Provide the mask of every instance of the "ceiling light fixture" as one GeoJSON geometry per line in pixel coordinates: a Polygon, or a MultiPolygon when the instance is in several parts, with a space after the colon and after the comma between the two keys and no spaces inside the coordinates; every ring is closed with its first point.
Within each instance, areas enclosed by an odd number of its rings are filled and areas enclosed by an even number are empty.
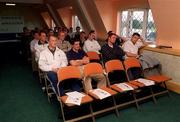
{"type": "Polygon", "coordinates": [[[13,3],[6,3],[6,6],[15,6],[17,4],[13,3]]]}

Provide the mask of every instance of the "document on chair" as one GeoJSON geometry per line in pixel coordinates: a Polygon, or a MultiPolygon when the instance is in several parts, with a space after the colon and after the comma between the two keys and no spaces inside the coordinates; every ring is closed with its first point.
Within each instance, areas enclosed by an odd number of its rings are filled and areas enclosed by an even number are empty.
{"type": "Polygon", "coordinates": [[[65,103],[75,104],[76,105],[80,105],[81,103],[82,97],[86,96],[85,95],[79,92],[75,91],[73,92],[67,92],[66,95],[68,96],[65,103]]]}
{"type": "Polygon", "coordinates": [[[71,92],[64,93],[68,96],[74,98],[81,98],[85,96],[85,95],[79,92],[75,91],[71,92]]]}
{"type": "Polygon", "coordinates": [[[134,90],[135,89],[131,86],[125,83],[118,83],[120,84],[116,84],[116,86],[124,91],[134,90]]]}
{"type": "Polygon", "coordinates": [[[75,98],[68,96],[65,102],[66,103],[78,105],[82,104],[81,103],[82,97],[78,98],[75,98]]]}
{"type": "Polygon", "coordinates": [[[155,84],[155,82],[151,80],[140,78],[136,80],[141,83],[142,83],[146,86],[150,86],[155,84]]]}
{"type": "Polygon", "coordinates": [[[111,94],[104,90],[97,88],[99,89],[92,90],[92,93],[98,96],[100,98],[98,99],[103,99],[107,97],[111,96],[111,94]]]}

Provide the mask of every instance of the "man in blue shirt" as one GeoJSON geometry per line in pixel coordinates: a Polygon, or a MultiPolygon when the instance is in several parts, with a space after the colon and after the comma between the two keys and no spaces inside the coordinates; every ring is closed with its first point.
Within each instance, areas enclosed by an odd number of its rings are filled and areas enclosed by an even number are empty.
{"type": "MultiPolygon", "coordinates": [[[[86,53],[81,49],[80,44],[80,40],[75,40],[73,41],[72,42],[72,48],[71,50],[67,52],[67,58],[70,65],[74,66],[78,66],[80,69],[82,77],[83,77],[83,65],[85,65],[89,63],[89,58],[88,58],[86,53]]],[[[92,79],[96,81],[97,81],[97,87],[99,88],[105,86],[106,86],[106,79],[104,75],[102,74],[95,74],[90,77],[86,77],[86,80],[85,78],[84,84],[86,92],[89,92],[87,91],[92,90],[92,85],[91,83],[92,79]]]]}

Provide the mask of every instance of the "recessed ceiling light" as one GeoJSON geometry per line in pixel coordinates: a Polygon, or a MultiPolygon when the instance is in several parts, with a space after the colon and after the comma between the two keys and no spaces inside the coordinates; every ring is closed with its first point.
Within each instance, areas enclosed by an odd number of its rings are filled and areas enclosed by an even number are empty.
{"type": "Polygon", "coordinates": [[[6,3],[6,6],[15,6],[17,4],[13,3],[6,3]]]}

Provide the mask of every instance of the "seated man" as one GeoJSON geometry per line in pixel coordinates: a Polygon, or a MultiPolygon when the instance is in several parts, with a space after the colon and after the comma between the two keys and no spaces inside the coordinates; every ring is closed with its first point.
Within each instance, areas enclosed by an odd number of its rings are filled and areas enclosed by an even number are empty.
{"type": "Polygon", "coordinates": [[[95,40],[96,36],[95,32],[96,31],[92,30],[89,32],[88,38],[84,43],[83,50],[86,52],[93,51],[98,53],[99,55],[99,51],[101,50],[101,47],[97,41],[95,40]]]}
{"type": "Polygon", "coordinates": [[[131,38],[130,40],[125,41],[125,43],[123,45],[123,50],[125,51],[126,55],[126,57],[134,57],[139,58],[139,56],[138,52],[139,48],[140,48],[147,45],[147,43],[142,39],[144,38],[141,38],[140,34],[136,33],[134,33],[131,38]]]}
{"type": "Polygon", "coordinates": [[[124,52],[119,46],[115,45],[116,37],[117,37],[115,33],[110,33],[108,36],[107,42],[104,46],[103,44],[101,51],[104,64],[105,63],[110,60],[117,59],[121,60],[122,62],[124,59],[125,52],[124,54],[124,52]]]}
{"type": "MultiPolygon", "coordinates": [[[[65,53],[63,51],[56,47],[57,42],[57,38],[54,36],[50,36],[49,40],[49,44],[48,48],[43,51],[40,53],[39,64],[39,68],[43,71],[47,72],[48,78],[49,78],[51,83],[53,87],[55,92],[57,93],[57,83],[58,81],[57,76],[57,72],[59,68],[67,66],[68,63],[67,60],[65,53]]],[[[72,85],[72,89],[78,91],[80,90],[80,88],[78,85],[76,88],[76,84],[70,84],[72,85]]],[[[60,94],[63,95],[64,95],[64,91],[62,87],[60,87],[60,94]]]]}
{"type": "Polygon", "coordinates": [[[58,38],[57,47],[65,52],[65,53],[71,49],[71,45],[70,45],[69,41],[65,40],[65,35],[66,37],[65,32],[61,31],[58,33],[58,38]]]}
{"type": "Polygon", "coordinates": [[[38,62],[40,54],[40,52],[41,52],[47,48],[48,44],[48,42],[46,40],[46,33],[43,31],[41,31],[39,35],[40,37],[40,41],[39,39],[38,43],[36,43],[34,47],[35,51],[35,60],[38,62]]]}
{"type": "MultiPolygon", "coordinates": [[[[77,40],[72,41],[72,48],[71,50],[67,52],[67,56],[69,64],[74,66],[78,66],[80,68],[82,77],[83,77],[83,65],[88,64],[89,62],[89,58],[88,58],[86,53],[82,50],[81,51],[80,44],[80,40],[77,39],[77,40]]],[[[105,86],[106,86],[106,79],[104,75],[102,74],[96,74],[90,77],[87,77],[84,82],[86,92],[89,92],[87,91],[92,90],[92,86],[91,81],[93,79],[98,82],[97,85],[98,88],[105,86]]]]}

